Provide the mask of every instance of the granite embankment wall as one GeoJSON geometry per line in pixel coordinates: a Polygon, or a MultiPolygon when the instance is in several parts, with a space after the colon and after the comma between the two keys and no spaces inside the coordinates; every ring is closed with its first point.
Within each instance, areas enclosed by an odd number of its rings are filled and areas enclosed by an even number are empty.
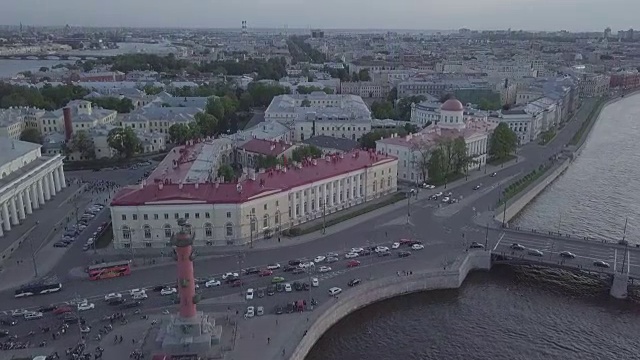
{"type": "Polygon", "coordinates": [[[513,218],[521,211],[536,197],[548,186],[560,176],[569,166],[571,162],[571,159],[567,159],[562,163],[556,167],[547,175],[540,180],[531,185],[518,197],[514,200],[508,201],[506,209],[499,207],[496,212],[495,220],[501,223],[503,222],[503,215],[505,219],[504,222],[508,222],[513,218]]]}
{"type": "Polygon", "coordinates": [[[350,289],[339,296],[339,300],[331,300],[316,310],[313,323],[308,328],[307,334],[303,337],[289,358],[291,360],[303,360],[320,337],[336,323],[351,313],[376,302],[394,297],[417,292],[441,289],[452,289],[459,288],[465,279],[469,272],[476,270],[489,270],[491,266],[490,251],[472,251],[454,263],[446,270],[434,269],[415,272],[409,276],[398,277],[394,275],[384,278],[364,283],[356,288],[350,289]]]}

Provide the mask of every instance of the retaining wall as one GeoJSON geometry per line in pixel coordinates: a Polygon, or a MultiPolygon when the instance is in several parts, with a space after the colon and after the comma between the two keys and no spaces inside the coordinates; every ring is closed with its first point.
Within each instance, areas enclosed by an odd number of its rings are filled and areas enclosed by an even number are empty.
{"type": "Polygon", "coordinates": [[[515,200],[506,202],[508,203],[505,211],[502,206],[496,210],[495,220],[501,223],[503,222],[503,214],[504,216],[504,222],[508,222],[513,218],[521,211],[537,196],[549,185],[559,177],[569,166],[571,162],[570,158],[566,160],[552,171],[550,174],[545,176],[541,181],[537,183],[523,194],[515,200]]]}
{"type": "Polygon", "coordinates": [[[289,358],[291,360],[303,360],[320,337],[335,324],[343,318],[355,311],[376,302],[398,296],[417,292],[440,289],[454,289],[460,287],[469,272],[476,270],[489,270],[491,266],[491,257],[489,251],[471,251],[463,258],[457,261],[446,270],[434,269],[415,273],[409,276],[398,277],[394,275],[378,280],[367,282],[340,295],[338,300],[329,300],[328,303],[317,309],[313,322],[289,358]]]}

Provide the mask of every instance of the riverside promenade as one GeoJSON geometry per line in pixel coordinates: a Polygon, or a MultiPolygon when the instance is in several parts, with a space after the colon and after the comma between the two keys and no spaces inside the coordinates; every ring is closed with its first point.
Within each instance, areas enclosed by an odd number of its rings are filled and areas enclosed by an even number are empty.
{"type": "Polygon", "coordinates": [[[320,296],[320,306],[311,311],[282,315],[269,315],[239,320],[235,336],[233,349],[224,355],[226,360],[273,359],[303,360],[317,341],[326,331],[343,318],[356,311],[373,303],[394,297],[416,292],[440,289],[455,289],[460,287],[470,271],[482,270],[487,271],[491,266],[491,256],[489,251],[480,250],[463,253],[453,262],[446,266],[438,265],[438,262],[423,262],[424,268],[418,270],[414,267],[411,275],[401,276],[391,269],[388,276],[365,280],[362,284],[352,288],[343,287],[343,292],[336,297],[320,296]]]}

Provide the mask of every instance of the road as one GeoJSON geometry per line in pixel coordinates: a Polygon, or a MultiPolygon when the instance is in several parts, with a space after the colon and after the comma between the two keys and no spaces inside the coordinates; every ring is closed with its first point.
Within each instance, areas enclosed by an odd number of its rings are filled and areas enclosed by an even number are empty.
{"type": "MultiPolygon", "coordinates": [[[[196,277],[209,278],[228,272],[238,272],[240,268],[259,267],[276,262],[284,265],[291,259],[303,257],[311,258],[332,251],[343,253],[351,247],[364,247],[376,244],[389,244],[401,238],[413,238],[423,241],[426,247],[421,254],[426,254],[403,259],[372,258],[364,260],[361,268],[344,271],[344,260],[334,265],[341,270],[329,273],[332,279],[322,278],[322,284],[343,284],[351,277],[373,276],[377,273],[388,273],[399,262],[409,265],[415,261],[435,261],[445,263],[459,254],[473,241],[484,243],[488,238],[493,246],[501,234],[500,229],[478,227],[472,219],[493,210],[502,190],[510,181],[535,169],[559,152],[570,139],[591,110],[594,100],[586,100],[587,106],[582,107],[574,120],[568,123],[548,145],[542,146],[536,143],[527,144],[518,151],[519,159],[503,168],[490,169],[497,172],[496,177],[491,177],[491,171],[471,169],[469,180],[431,190],[420,190],[417,199],[411,201],[409,207],[397,209],[338,233],[330,233],[321,239],[297,245],[280,248],[245,251],[241,262],[237,255],[222,254],[214,258],[209,257],[195,260],[196,277]],[[440,192],[452,191],[455,198],[460,199],[459,203],[450,205],[428,199],[429,195],[440,192]],[[411,214],[409,225],[406,218],[408,209],[411,214]],[[479,190],[474,190],[475,185],[481,185],[479,190]]],[[[0,293],[0,310],[6,310],[37,307],[44,305],[60,303],[79,297],[93,299],[103,304],[99,299],[108,293],[172,283],[175,276],[175,268],[171,263],[134,270],[131,276],[108,280],[94,281],[69,276],[69,269],[88,265],[92,257],[90,251],[86,253],[80,249],[97,225],[109,215],[104,212],[92,223],[92,227],[77,240],[53,271],[63,280],[64,287],[61,292],[37,297],[14,299],[12,290],[0,293]]],[[[86,178],[107,178],[120,182],[136,183],[144,169],[138,171],[120,170],[109,172],[86,172],[86,178]]],[[[221,288],[215,289],[202,289],[205,298],[227,297],[235,292],[241,300],[240,289],[221,288]]],[[[168,305],[169,300],[156,294],[150,294],[150,299],[146,300],[144,309],[154,309],[168,305]]],[[[254,278],[244,286],[265,286],[269,279],[254,278]]],[[[91,310],[97,317],[115,310],[100,305],[97,310],[91,310]]],[[[302,296],[295,293],[290,295],[277,294],[274,298],[302,296]]],[[[631,266],[635,266],[636,258],[631,257],[631,266]]],[[[265,303],[268,310],[276,304],[265,303]]],[[[593,251],[582,256],[596,256],[593,251]]],[[[25,326],[32,328],[37,322],[25,326]]],[[[323,286],[318,291],[322,292],[326,290],[323,286]]]]}

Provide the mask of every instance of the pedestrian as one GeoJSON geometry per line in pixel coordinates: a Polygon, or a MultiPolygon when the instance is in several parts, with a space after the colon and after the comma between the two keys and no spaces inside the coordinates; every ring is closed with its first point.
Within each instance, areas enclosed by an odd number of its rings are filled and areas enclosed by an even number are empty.
{"type": "Polygon", "coordinates": [[[285,349],[282,349],[282,355],[284,358],[285,354],[285,349]]]}
{"type": "Polygon", "coordinates": [[[278,325],[278,319],[275,320],[276,325],[278,325]]]}
{"type": "Polygon", "coordinates": [[[267,343],[270,344],[270,337],[267,338],[267,343]]]}
{"type": "Polygon", "coordinates": [[[281,241],[281,237],[279,235],[278,237],[278,243],[282,242],[281,241]]]}
{"type": "Polygon", "coordinates": [[[135,345],[135,339],[132,339],[132,345],[135,345]]]}

